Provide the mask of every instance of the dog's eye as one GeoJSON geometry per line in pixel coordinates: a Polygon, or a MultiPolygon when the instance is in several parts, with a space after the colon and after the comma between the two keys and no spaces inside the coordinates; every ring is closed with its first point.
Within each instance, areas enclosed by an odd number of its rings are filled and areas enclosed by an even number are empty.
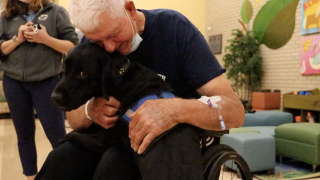
{"type": "Polygon", "coordinates": [[[84,72],[80,72],[80,77],[84,78],[88,76],[88,73],[84,72]]]}

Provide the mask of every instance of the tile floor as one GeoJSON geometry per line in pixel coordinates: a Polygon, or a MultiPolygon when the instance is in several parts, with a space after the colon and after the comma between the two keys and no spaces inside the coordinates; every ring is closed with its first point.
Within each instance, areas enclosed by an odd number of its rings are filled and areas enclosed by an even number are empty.
{"type": "MultiPolygon", "coordinates": [[[[17,145],[17,141],[15,131],[11,119],[0,119],[0,180],[26,180],[25,176],[22,173],[22,169],[18,152],[17,145]]],[[[44,132],[40,123],[37,119],[36,121],[36,141],[38,156],[38,168],[40,168],[45,160],[47,155],[51,150],[51,146],[49,142],[45,136],[44,132]]],[[[224,173],[224,179],[231,179],[231,173],[224,173]]],[[[70,128],[66,128],[67,132],[69,132],[72,130],[70,128]]],[[[233,180],[239,180],[238,178],[234,177],[233,180]]],[[[320,180],[320,178],[315,178],[314,180],[320,180]]],[[[255,177],[254,180],[258,180],[255,177]]]]}

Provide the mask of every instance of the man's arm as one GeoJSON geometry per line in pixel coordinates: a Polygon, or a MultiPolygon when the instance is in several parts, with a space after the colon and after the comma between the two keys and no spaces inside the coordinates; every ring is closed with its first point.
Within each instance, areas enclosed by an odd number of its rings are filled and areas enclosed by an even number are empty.
{"type": "MultiPolygon", "coordinates": [[[[187,123],[204,129],[220,131],[221,127],[216,108],[212,108],[196,99],[186,99],[175,98],[171,99],[167,99],[151,100],[147,101],[141,106],[137,110],[131,117],[132,119],[129,125],[129,133],[131,140],[131,144],[135,151],[141,154],[155,138],[164,132],[172,128],[179,123],[187,123]]],[[[224,75],[221,75],[213,79],[201,87],[197,91],[202,95],[209,96],[221,96],[221,101],[217,103],[221,106],[220,111],[227,129],[241,126],[244,121],[244,109],[239,99],[233,91],[229,83],[226,79],[224,75]]]]}
{"type": "MultiPolygon", "coordinates": [[[[215,96],[220,96],[222,101],[217,103],[221,106],[220,111],[226,126],[226,129],[228,129],[242,126],[244,122],[244,115],[245,111],[243,106],[239,99],[226,79],[224,75],[220,75],[220,76],[210,81],[201,87],[197,90],[200,94],[208,97],[215,96]]],[[[214,130],[218,131],[222,129],[221,128],[220,122],[218,117],[218,113],[216,108],[209,107],[208,105],[202,103],[204,106],[199,105],[200,113],[193,113],[197,116],[203,113],[203,117],[197,120],[189,118],[186,118],[186,121],[181,123],[186,123],[191,124],[198,127],[209,130],[214,130]]],[[[192,116],[195,118],[197,117],[192,116]]]]}
{"type": "Polygon", "coordinates": [[[79,131],[81,131],[88,128],[93,122],[93,121],[87,118],[84,112],[85,105],[83,105],[77,109],[71,111],[67,111],[66,113],[67,119],[71,128],[74,130],[79,131]]]}
{"type": "MultiPolygon", "coordinates": [[[[221,130],[217,109],[210,107],[195,99],[189,99],[174,98],[170,99],[165,99],[149,100],[140,106],[135,113],[131,115],[132,120],[129,124],[129,133],[131,140],[132,147],[139,153],[142,153],[155,138],[164,132],[172,128],[179,123],[187,123],[208,130],[221,130]]],[[[235,127],[240,127],[244,121],[244,109],[239,99],[233,91],[230,85],[223,74],[209,82],[196,90],[201,94],[209,97],[212,96],[221,96],[221,102],[218,102],[221,107],[220,111],[227,129],[235,127]]],[[[90,101],[88,107],[89,116],[96,122],[106,128],[110,128],[116,121],[118,117],[114,116],[120,104],[116,99],[112,98],[108,101],[102,98],[97,98],[90,101]]],[[[71,127],[76,130],[80,130],[88,127],[93,123],[84,115],[84,105],[73,111],[67,112],[67,117],[71,127]]]]}

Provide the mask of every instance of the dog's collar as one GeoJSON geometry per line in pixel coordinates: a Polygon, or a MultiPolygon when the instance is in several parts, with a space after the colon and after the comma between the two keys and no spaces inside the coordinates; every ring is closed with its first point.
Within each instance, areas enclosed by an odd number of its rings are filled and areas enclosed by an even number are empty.
{"type": "Polygon", "coordinates": [[[119,74],[122,75],[123,75],[128,68],[130,64],[130,60],[128,58],[127,61],[128,59],[127,64],[126,62],[123,66],[119,71],[119,74]]]}
{"type": "Polygon", "coordinates": [[[127,110],[125,114],[121,117],[123,118],[128,122],[132,121],[130,120],[132,119],[128,116],[134,113],[146,100],[155,99],[171,98],[175,98],[175,96],[172,92],[164,91],[164,92],[157,94],[150,95],[143,98],[138,101],[134,106],[127,110]]]}

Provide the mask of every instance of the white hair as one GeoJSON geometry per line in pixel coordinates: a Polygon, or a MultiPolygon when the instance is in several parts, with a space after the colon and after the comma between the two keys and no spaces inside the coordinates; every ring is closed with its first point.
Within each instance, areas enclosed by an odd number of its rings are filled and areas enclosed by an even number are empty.
{"type": "Polygon", "coordinates": [[[94,30],[99,24],[99,16],[103,13],[108,13],[112,19],[115,19],[119,17],[123,17],[125,8],[124,5],[126,0],[71,0],[69,6],[69,14],[72,21],[74,25],[82,31],[86,31],[89,32],[94,30]]]}

